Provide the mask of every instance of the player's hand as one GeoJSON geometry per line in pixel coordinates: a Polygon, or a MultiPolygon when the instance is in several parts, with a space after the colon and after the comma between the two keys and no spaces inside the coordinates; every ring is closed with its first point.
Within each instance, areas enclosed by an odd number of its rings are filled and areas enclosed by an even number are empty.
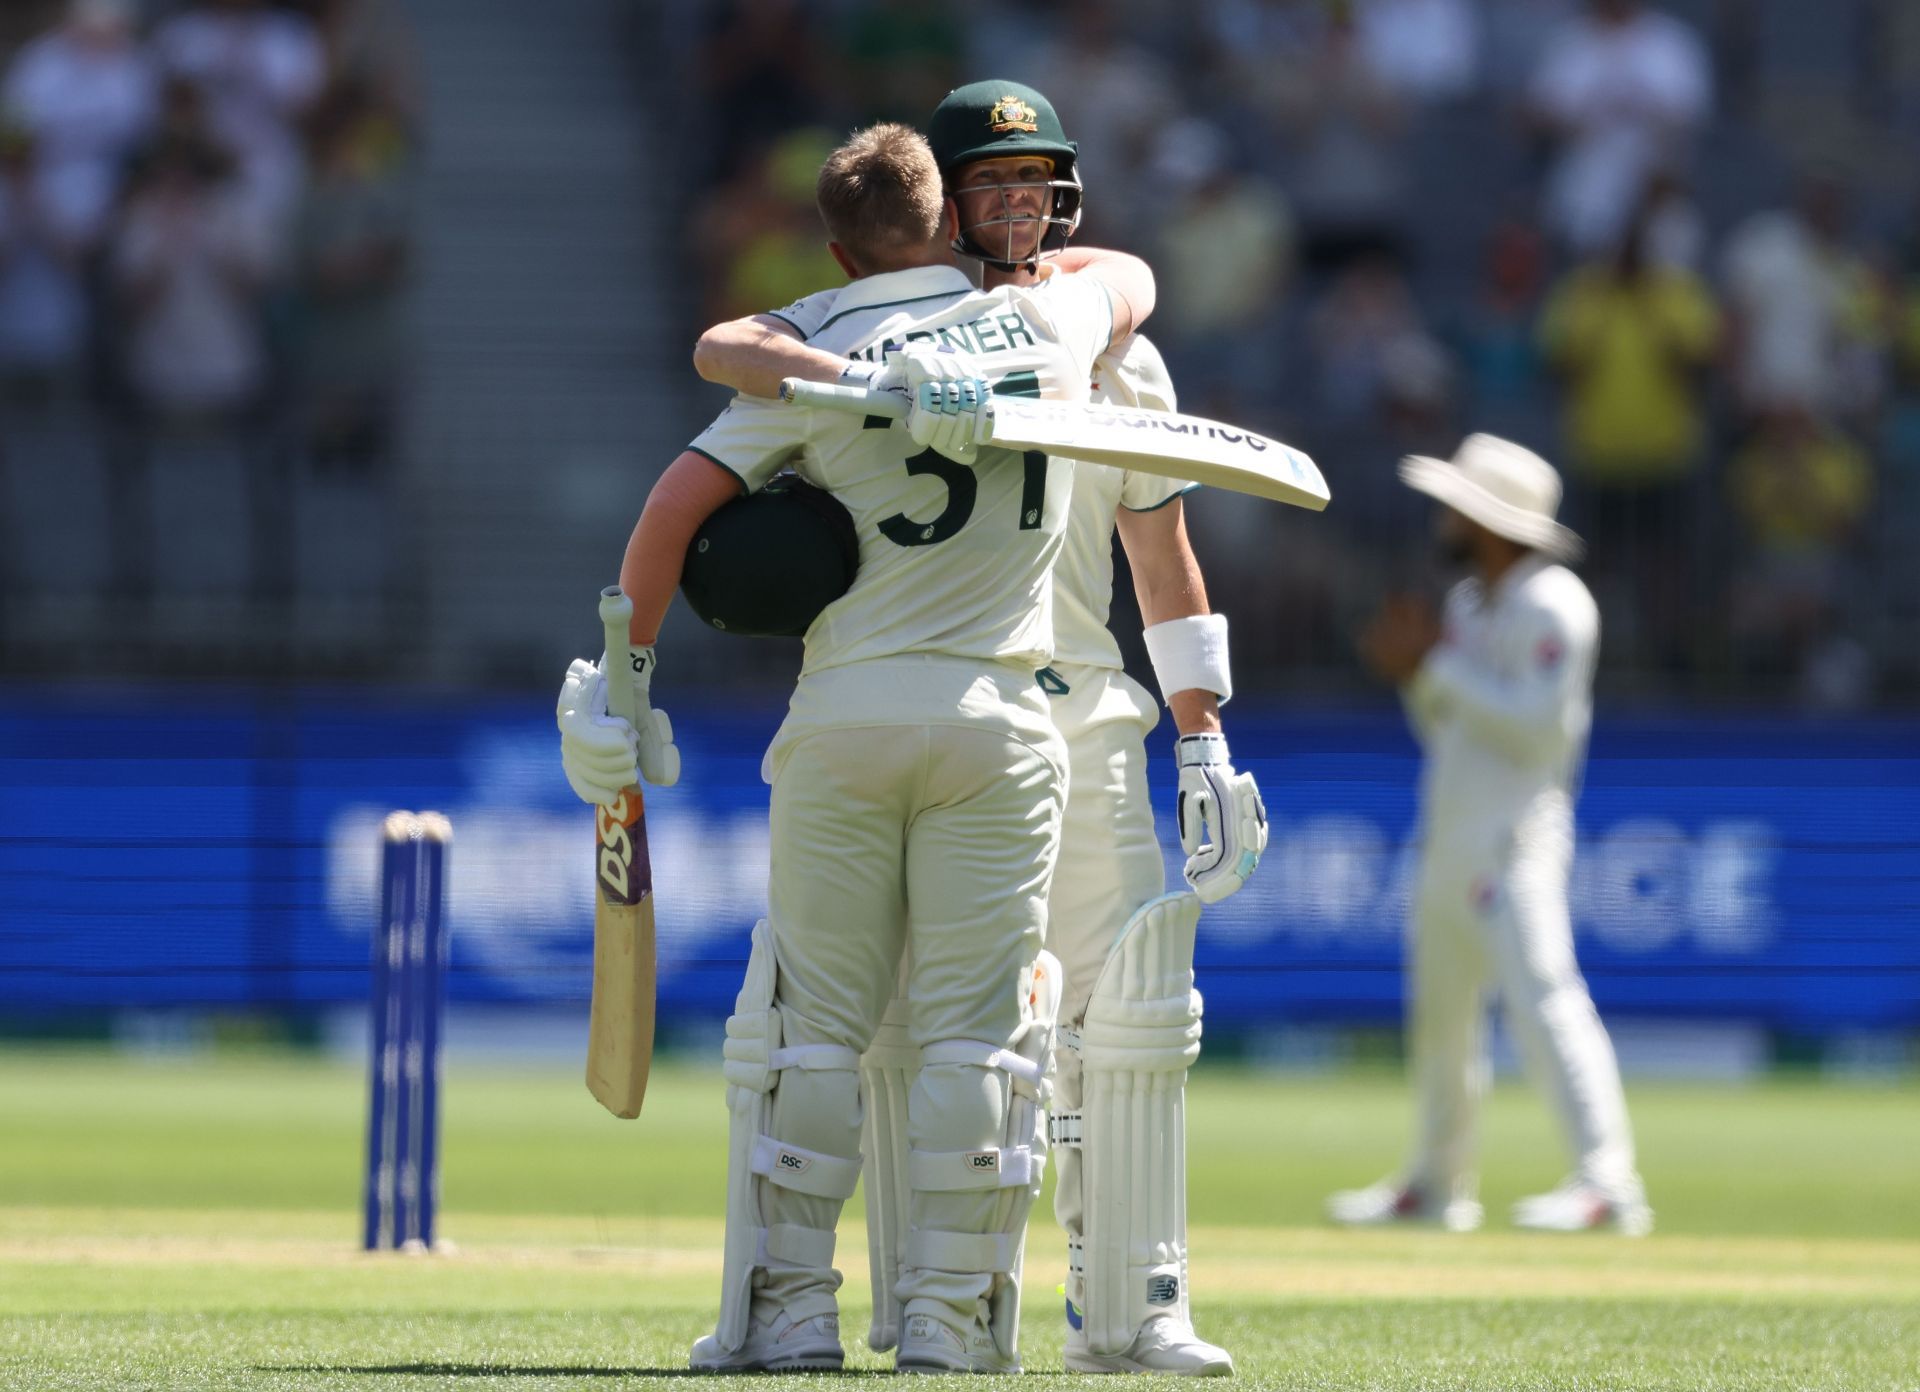
{"type": "MultiPolygon", "coordinates": [[[[651,682],[657,667],[656,648],[650,646],[627,648],[631,658],[630,678],[635,707],[640,713],[639,727],[636,732],[639,770],[647,782],[656,786],[670,786],[677,782],[681,767],[680,753],[673,743],[671,722],[665,712],[653,707],[650,694],[651,682]]],[[[607,668],[607,657],[603,654],[600,667],[607,668]]]]}
{"type": "Polygon", "coordinates": [[[608,713],[606,680],[599,665],[578,658],[569,665],[556,707],[556,717],[561,736],[562,765],[569,785],[582,802],[610,806],[624,788],[638,781],[637,740],[632,724],[608,713]]]}
{"type": "Polygon", "coordinates": [[[992,389],[984,379],[968,378],[957,381],[925,383],[916,389],[906,420],[907,429],[916,444],[964,464],[972,464],[977,456],[979,444],[990,438],[992,389]]]}
{"type": "Polygon", "coordinates": [[[1252,775],[1233,770],[1225,736],[1217,734],[1182,735],[1175,744],[1179,771],[1178,822],[1181,843],[1188,856],[1183,877],[1204,903],[1219,902],[1239,890],[1252,875],[1268,842],[1266,811],[1252,775]]]}
{"type": "Polygon", "coordinates": [[[556,718],[562,737],[562,764],[570,786],[583,801],[611,806],[622,789],[639,781],[642,775],[655,786],[668,786],[678,781],[681,755],[673,743],[671,721],[665,712],[652,709],[648,699],[654,655],[651,647],[635,649],[634,680],[638,706],[645,711],[643,730],[637,731],[627,720],[609,713],[604,654],[599,665],[579,658],[570,664],[556,707],[556,718]]]}
{"type": "Polygon", "coordinates": [[[921,386],[931,382],[949,382],[981,377],[985,374],[974,359],[946,345],[913,343],[887,351],[883,364],[872,372],[866,383],[871,389],[893,391],[911,400],[921,386]]]}
{"type": "Polygon", "coordinates": [[[1377,675],[1396,686],[1403,685],[1411,679],[1440,637],[1441,630],[1438,616],[1430,602],[1417,595],[1399,594],[1390,596],[1359,636],[1357,647],[1363,662],[1377,675]]]}

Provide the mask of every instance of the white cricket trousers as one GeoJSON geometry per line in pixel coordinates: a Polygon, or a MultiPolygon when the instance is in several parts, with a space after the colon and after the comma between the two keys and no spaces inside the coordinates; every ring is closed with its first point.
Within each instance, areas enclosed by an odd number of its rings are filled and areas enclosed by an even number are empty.
{"type": "Polygon", "coordinates": [[[1512,847],[1490,847],[1467,838],[1429,839],[1423,857],[1410,933],[1409,1039],[1419,1116],[1408,1181],[1436,1197],[1474,1198],[1477,1188],[1477,1119],[1488,1078],[1485,1033],[1488,990],[1498,991],[1527,1075],[1549,1097],[1579,1175],[1611,1196],[1638,1197],[1634,1151],[1615,1054],[1575,961],[1566,892],[1573,845],[1569,817],[1536,815],[1512,847]]]}
{"type": "Polygon", "coordinates": [[[1140,906],[1166,891],[1165,865],[1156,832],[1147,779],[1149,753],[1143,741],[1159,719],[1153,696],[1119,670],[1064,664],[1054,669],[1070,689],[1049,699],[1052,717],[1066,743],[1070,776],[1059,863],[1050,897],[1046,947],[1061,961],[1065,985],[1061,1022],[1077,1029],[1083,1020],[1091,992],[1119,931],[1140,906]]]}
{"type": "MultiPolygon", "coordinates": [[[[771,802],[770,925],[778,971],[775,999],[785,1044],[829,1044],[864,1053],[894,992],[901,952],[911,952],[907,985],[914,1045],[962,1039],[1006,1047],[1022,1026],[1023,975],[1041,949],[1064,800],[1064,752],[1049,728],[1040,742],[985,725],[893,725],[800,732],[782,738],[771,802]]],[[[1000,1144],[1008,1122],[1006,1075],[971,1066],[923,1066],[908,1101],[908,1140],[915,1151],[954,1152],[1000,1144]]],[[[856,1072],[788,1069],[773,1094],[770,1133],[785,1143],[856,1161],[860,1155],[861,1110],[856,1072]]],[[[915,1227],[965,1233],[995,1231],[996,1190],[914,1193],[910,1220],[915,1227]]],[[[990,1274],[909,1270],[900,1282],[901,1301],[940,1301],[965,1329],[993,1279],[990,1274]]],[[[769,1185],[767,1222],[834,1229],[842,1202],[769,1185]]],[[[764,1290],[781,1307],[818,1300],[818,1274],[768,1271],[764,1290]]]]}
{"type": "MultiPolygon", "coordinates": [[[[1118,670],[1074,665],[1054,669],[1070,689],[1050,697],[1052,717],[1067,745],[1070,778],[1059,862],[1048,906],[1047,948],[1061,961],[1064,981],[1061,1024],[1076,1031],[1082,1026],[1092,992],[1120,930],[1140,906],[1165,892],[1166,876],[1147,783],[1148,751],[1143,741],[1159,719],[1156,701],[1137,683],[1118,670]]],[[[1054,1198],[1055,1217],[1072,1240],[1084,1235],[1084,1165],[1079,1147],[1062,1146],[1053,1152],[1057,1176],[1054,1198]]],[[[1079,1054],[1065,1049],[1056,1052],[1057,1100],[1061,1110],[1079,1111],[1083,1100],[1079,1054]]],[[[1148,1175],[1148,1184],[1173,1176],[1148,1175]]]]}

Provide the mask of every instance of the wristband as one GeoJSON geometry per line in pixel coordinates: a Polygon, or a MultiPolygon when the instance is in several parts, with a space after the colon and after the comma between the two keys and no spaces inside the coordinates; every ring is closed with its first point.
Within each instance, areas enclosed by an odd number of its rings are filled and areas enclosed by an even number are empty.
{"type": "Polygon", "coordinates": [[[1182,768],[1196,766],[1226,764],[1231,762],[1226,737],[1222,734],[1212,732],[1179,736],[1176,741],[1176,766],[1182,768]]]}
{"type": "Polygon", "coordinates": [[[1164,703],[1177,691],[1199,690],[1213,693],[1225,705],[1232,693],[1228,654],[1227,621],[1221,614],[1204,614],[1166,621],[1144,628],[1143,635],[1164,703]]]}

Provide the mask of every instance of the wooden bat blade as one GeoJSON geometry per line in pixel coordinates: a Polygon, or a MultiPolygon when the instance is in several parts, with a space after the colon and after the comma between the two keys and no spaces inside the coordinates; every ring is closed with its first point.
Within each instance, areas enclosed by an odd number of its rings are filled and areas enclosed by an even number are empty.
{"type": "Polygon", "coordinates": [[[995,396],[992,442],[1014,448],[1038,448],[1057,455],[1249,494],[1316,511],[1325,510],[1331,497],[1325,480],[1312,458],[1288,445],[1235,426],[1195,416],[1130,407],[1082,404],[995,396]]]}
{"type": "Polygon", "coordinates": [[[614,1115],[628,1120],[639,1116],[644,1100],[653,1050],[656,991],[655,917],[641,791],[637,786],[626,788],[611,807],[596,807],[597,875],[593,976],[585,1082],[593,1096],[614,1115]]]}
{"type": "MultiPolygon", "coordinates": [[[[991,443],[1015,449],[1039,449],[1051,454],[1244,493],[1316,511],[1326,509],[1331,495],[1320,469],[1307,454],[1258,433],[1202,417],[1137,408],[994,395],[991,443]]],[[[898,419],[908,410],[900,394],[789,378],[782,382],[781,399],[791,404],[898,419]]]]}

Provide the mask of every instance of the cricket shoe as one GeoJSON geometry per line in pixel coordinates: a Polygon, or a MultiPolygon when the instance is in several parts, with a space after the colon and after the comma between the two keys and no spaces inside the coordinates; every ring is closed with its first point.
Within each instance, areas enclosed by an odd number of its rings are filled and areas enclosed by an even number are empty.
{"type": "Polygon", "coordinates": [[[768,1320],[752,1319],[746,1339],[739,1349],[730,1352],[722,1349],[715,1334],[701,1337],[691,1348],[689,1368],[697,1372],[730,1373],[842,1370],[844,1359],[836,1315],[818,1315],[795,1322],[782,1310],[768,1320]]]}
{"type": "Polygon", "coordinates": [[[1418,1186],[1384,1181],[1362,1189],[1336,1192],[1326,1201],[1326,1214],[1333,1223],[1349,1226],[1435,1225],[1449,1232],[1466,1232],[1478,1228],[1483,1220],[1483,1206],[1476,1201],[1459,1197],[1441,1204],[1431,1201],[1418,1186]]]}
{"type": "Polygon", "coordinates": [[[1018,1361],[1004,1358],[987,1328],[979,1322],[965,1335],[938,1319],[924,1314],[912,1314],[907,1317],[896,1348],[896,1372],[915,1374],[973,1373],[1018,1374],[1023,1370],[1018,1361]]]}
{"type": "Polygon", "coordinates": [[[1071,1301],[1067,1301],[1068,1327],[1063,1364],[1069,1373],[1156,1373],[1179,1376],[1232,1377],[1235,1367],[1228,1351],[1200,1339],[1188,1322],[1174,1315],[1158,1315],[1146,1320],[1127,1349],[1120,1354],[1094,1354],[1088,1347],[1083,1322],[1071,1301]]]}
{"type": "Polygon", "coordinates": [[[1584,1180],[1574,1176],[1550,1192],[1521,1199],[1512,1208],[1513,1225],[1532,1230],[1570,1232],[1611,1229],[1627,1236],[1645,1236],[1653,1230],[1653,1213],[1642,1196],[1615,1197],[1584,1180]]]}

